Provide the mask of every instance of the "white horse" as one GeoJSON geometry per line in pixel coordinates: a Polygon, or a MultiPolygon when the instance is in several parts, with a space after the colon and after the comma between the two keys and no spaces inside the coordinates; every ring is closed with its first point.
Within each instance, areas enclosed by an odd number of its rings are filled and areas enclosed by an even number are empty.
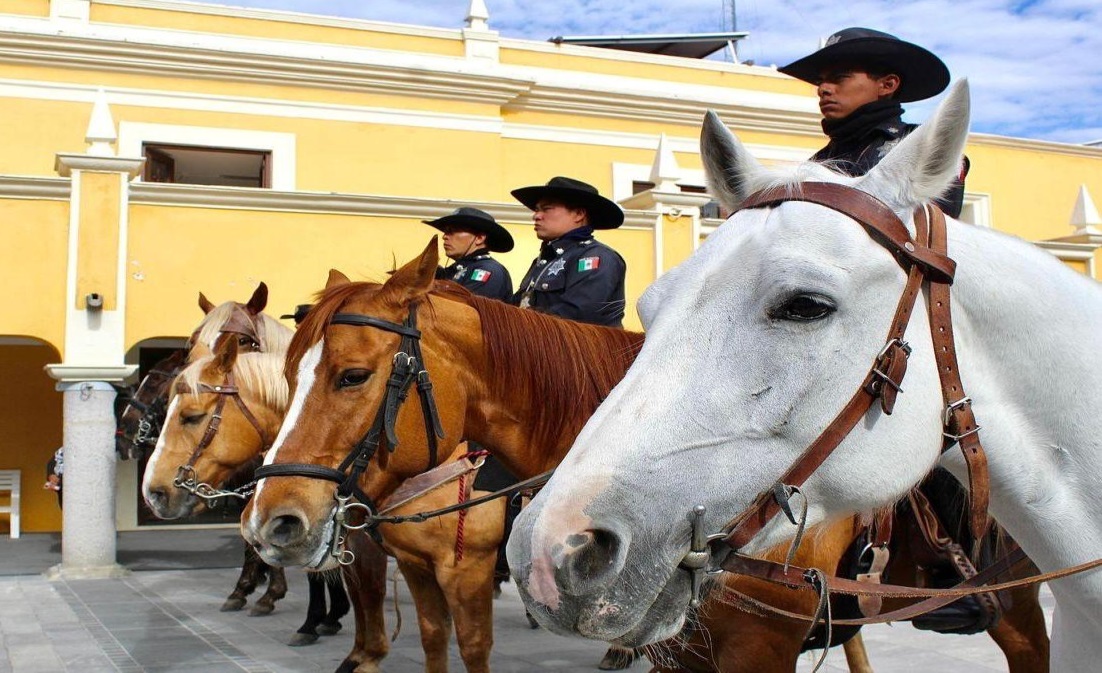
{"type": "MultiPolygon", "coordinates": [[[[526,604],[536,619],[557,631],[635,646],[678,634],[690,598],[689,574],[677,566],[689,547],[688,510],[704,504],[706,529],[717,531],[771,485],[831,420],[863,381],[883,342],[906,277],[899,264],[854,221],[836,211],[804,201],[737,212],[690,258],[650,286],[637,305],[647,332],[645,346],[627,375],[595,413],[548,485],[518,520],[507,551],[526,604]]],[[[952,305],[961,375],[980,425],[989,460],[992,489],[990,510],[1043,571],[1055,570],[1102,556],[1102,417],[1097,400],[1102,386],[1102,287],[1023,240],[949,220],[949,254],[958,262],[952,305]]],[[[809,525],[893,503],[939,462],[967,484],[964,463],[956,448],[940,455],[943,405],[925,310],[918,306],[906,334],[914,352],[893,416],[872,409],[805,485],[809,525]]],[[[786,176],[760,166],[713,114],[706,118],[701,143],[712,192],[730,209],[761,187],[810,179],[850,185],[883,201],[913,230],[912,211],[942,193],[956,172],[967,134],[969,97],[966,83],[956,85],[931,120],[896,146],[866,177],[846,178],[811,163],[786,176]]],[[[1054,582],[1053,671],[1096,671],[1102,659],[1102,571],[1054,582]]],[[[743,551],[757,552],[792,538],[795,528],[779,515],[743,551]]]]}

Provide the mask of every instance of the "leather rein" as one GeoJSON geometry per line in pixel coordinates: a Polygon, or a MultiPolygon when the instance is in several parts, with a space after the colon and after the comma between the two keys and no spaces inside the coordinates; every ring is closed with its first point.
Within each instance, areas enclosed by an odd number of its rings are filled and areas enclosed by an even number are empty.
{"type": "Polygon", "coordinates": [[[911,350],[904,337],[916,300],[925,284],[928,288],[928,310],[935,356],[944,400],[942,453],[959,444],[968,469],[969,504],[968,525],[975,541],[971,556],[976,559],[986,526],[990,487],[987,463],[969,398],[965,395],[958,371],[951,316],[949,288],[957,265],[947,255],[947,237],[944,216],[935,206],[920,207],[915,214],[916,237],[912,238],[900,218],[877,198],[853,188],[833,183],[809,182],[789,187],[768,188],[751,195],[738,210],[773,207],[788,201],[810,202],[833,209],[857,221],[875,241],[887,249],[908,275],[884,344],[857,391],[822,433],[806,448],[769,490],[762,492],[718,534],[706,535],[703,529],[704,507],[693,509],[691,548],[679,566],[691,572],[694,607],[699,604],[703,574],[726,571],[799,588],[811,588],[819,593],[819,607],[814,616],[799,615],[758,603],[754,606],[764,612],[814,624],[825,617],[829,629],[829,593],[834,592],[870,597],[926,599],[901,609],[857,619],[833,620],[835,624],[858,625],[909,619],[966,596],[1056,579],[1101,566],[1102,558],[1062,570],[998,584],[987,584],[1027,558],[1019,548],[976,575],[950,589],[919,588],[864,582],[831,576],[818,569],[807,569],[748,556],[740,552],[779,512],[799,527],[788,556],[790,562],[803,531],[803,518],[793,511],[793,495],[800,494],[805,516],[807,503],[800,488],[833,452],[877,401],[885,415],[891,415],[902,384],[911,350]]]}

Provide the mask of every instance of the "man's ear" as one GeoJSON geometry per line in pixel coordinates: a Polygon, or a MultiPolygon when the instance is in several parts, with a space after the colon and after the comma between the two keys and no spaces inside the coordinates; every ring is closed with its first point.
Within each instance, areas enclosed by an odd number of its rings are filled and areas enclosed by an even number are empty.
{"type": "Polygon", "coordinates": [[[901,85],[901,78],[896,74],[887,74],[877,79],[878,91],[878,95],[880,99],[884,99],[892,97],[899,89],[901,85]]]}

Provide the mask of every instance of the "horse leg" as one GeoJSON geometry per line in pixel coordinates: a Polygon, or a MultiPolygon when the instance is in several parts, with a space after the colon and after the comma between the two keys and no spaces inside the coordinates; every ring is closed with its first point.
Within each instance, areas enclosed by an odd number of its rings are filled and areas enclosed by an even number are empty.
{"type": "Polygon", "coordinates": [[[445,595],[454,618],[458,647],[468,673],[489,673],[489,660],[493,642],[493,598],[497,549],[477,550],[468,547],[466,557],[455,566],[440,564],[436,567],[436,576],[445,595]]]}
{"type": "Polygon", "coordinates": [[[406,581],[415,603],[420,631],[422,646],[425,653],[425,673],[448,673],[448,646],[451,628],[451,616],[449,612],[447,599],[434,574],[427,569],[399,561],[399,567],[406,581]]]}
{"type": "Polygon", "coordinates": [[[863,641],[862,634],[859,632],[843,644],[843,648],[849,669],[850,673],[874,673],[865,647],[863,641]]]}
{"type": "Polygon", "coordinates": [[[1002,617],[996,626],[988,630],[989,634],[1002,650],[1007,659],[1009,673],[1049,673],[1049,641],[1044,614],[1039,602],[1039,584],[1029,586],[1016,588],[1010,591],[1012,604],[1009,610],[1004,611],[1002,617]]]}
{"type": "Polygon", "coordinates": [[[241,572],[233,591],[219,609],[224,612],[241,610],[246,604],[246,597],[254,592],[264,573],[265,566],[256,552],[250,545],[246,544],[244,548],[244,560],[241,572]]]}
{"type": "Polygon", "coordinates": [[[249,612],[250,616],[261,616],[270,614],[274,611],[275,603],[287,594],[287,583],[284,569],[280,567],[268,567],[268,586],[265,593],[254,605],[249,612]]]}
{"type": "Polygon", "coordinates": [[[325,581],[329,594],[329,610],[317,628],[318,635],[332,635],[338,633],[342,627],[340,621],[350,610],[349,597],[342,580],[339,574],[325,576],[325,581]]]}
{"type": "Polygon", "coordinates": [[[354,535],[347,538],[346,545],[355,555],[353,563],[342,568],[344,579],[350,593],[355,623],[355,637],[352,650],[337,668],[336,673],[380,673],[380,663],[388,654],[390,643],[386,633],[384,613],[386,590],[387,557],[383,549],[366,535],[354,535]]]}
{"type": "Polygon", "coordinates": [[[325,579],[321,574],[307,571],[308,589],[309,600],[306,619],[289,641],[288,645],[293,647],[309,645],[315,643],[318,639],[317,627],[324,617],[326,609],[325,600],[325,579]]]}

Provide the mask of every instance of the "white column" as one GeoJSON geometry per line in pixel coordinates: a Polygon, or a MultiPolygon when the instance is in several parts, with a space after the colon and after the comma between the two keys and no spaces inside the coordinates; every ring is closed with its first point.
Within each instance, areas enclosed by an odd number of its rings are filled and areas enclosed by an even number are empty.
{"type": "Polygon", "coordinates": [[[113,409],[116,392],[109,383],[101,381],[59,383],[58,388],[63,391],[64,426],[63,437],[64,454],[62,563],[47,572],[47,577],[73,579],[115,577],[127,574],[127,570],[116,563],[115,491],[116,484],[115,420],[113,409]]]}

